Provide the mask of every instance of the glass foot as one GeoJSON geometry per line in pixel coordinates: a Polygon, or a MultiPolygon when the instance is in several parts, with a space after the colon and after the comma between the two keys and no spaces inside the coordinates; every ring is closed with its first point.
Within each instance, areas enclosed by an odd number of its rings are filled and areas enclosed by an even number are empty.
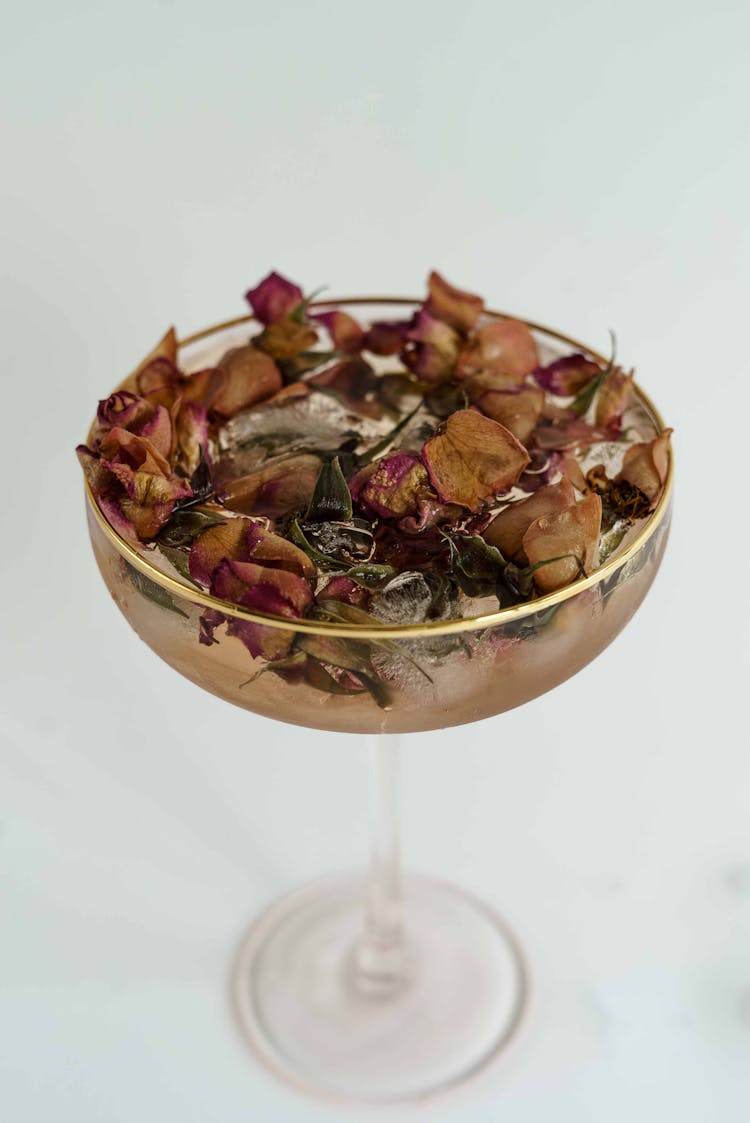
{"type": "Polygon", "coordinates": [[[401,976],[380,987],[363,978],[357,951],[363,928],[365,881],[359,876],[330,877],[302,888],[274,903],[250,929],[237,956],[233,981],[234,1003],[244,1035],[260,1057],[276,1075],[305,1091],[348,1101],[383,1103],[420,1099],[463,1081],[491,1061],[515,1031],[523,1007],[526,987],[523,959],[514,938],[501,919],[480,901],[456,888],[422,876],[404,878],[405,967],[401,976]]]}

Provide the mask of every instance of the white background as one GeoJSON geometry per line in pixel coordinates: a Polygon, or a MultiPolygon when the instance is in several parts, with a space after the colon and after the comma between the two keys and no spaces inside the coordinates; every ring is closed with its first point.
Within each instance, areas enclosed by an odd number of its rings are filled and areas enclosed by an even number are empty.
{"type": "Polygon", "coordinates": [[[748,6],[743,2],[493,2],[93,3],[7,5],[0,37],[4,167],[0,177],[2,370],[2,747],[0,759],[0,1101],[7,1120],[128,1123],[370,1118],[307,1101],[274,1082],[248,1055],[233,1026],[226,997],[228,966],[244,926],[265,903],[308,877],[365,860],[365,766],[361,743],[261,720],[202,694],[156,659],[129,631],[100,584],[85,536],[79,471],[73,453],[96,403],[173,321],[183,333],[242,310],[241,292],[274,266],[311,289],[419,293],[432,265],[500,307],[536,318],[605,348],[609,326],[676,432],[678,475],[674,535],[657,584],[631,626],[595,664],[561,688],[517,712],[469,728],[409,738],[403,768],[404,845],[410,866],[460,881],[502,910],[522,937],[533,969],[533,1001],[521,1036],[484,1080],[428,1107],[385,1112],[389,1119],[529,1123],[746,1121],[750,1112],[750,763],[748,752],[748,379],[745,338],[749,285],[748,6]]]}

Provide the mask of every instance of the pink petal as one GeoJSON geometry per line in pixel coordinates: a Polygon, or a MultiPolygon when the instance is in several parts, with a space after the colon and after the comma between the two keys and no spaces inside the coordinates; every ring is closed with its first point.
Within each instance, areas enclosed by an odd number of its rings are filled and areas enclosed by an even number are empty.
{"type": "Polygon", "coordinates": [[[516,377],[519,382],[538,367],[538,354],[535,341],[529,328],[522,322],[508,318],[493,320],[480,326],[458,358],[457,371],[459,377],[465,378],[475,374],[492,372],[516,377]]]}
{"type": "Polygon", "coordinates": [[[449,416],[441,432],[426,442],[422,454],[432,484],[440,499],[449,503],[457,503],[472,510],[476,509],[482,501],[503,493],[515,484],[530,458],[525,448],[506,428],[473,409],[459,411],[449,416]]]}
{"type": "Polygon", "coordinates": [[[310,319],[317,321],[327,330],[337,351],[350,352],[358,352],[363,348],[365,334],[358,322],[348,313],[338,310],[328,312],[311,314],[310,319]]]}
{"type": "Polygon", "coordinates": [[[400,518],[417,510],[419,497],[429,493],[427,473],[419,457],[415,454],[398,452],[386,456],[375,462],[365,479],[361,481],[355,477],[350,484],[353,497],[368,508],[385,518],[400,518]]]}
{"type": "Polygon", "coordinates": [[[594,362],[581,353],[575,353],[560,358],[543,367],[539,367],[533,371],[534,380],[544,389],[557,396],[568,397],[576,394],[602,369],[594,362]]]}

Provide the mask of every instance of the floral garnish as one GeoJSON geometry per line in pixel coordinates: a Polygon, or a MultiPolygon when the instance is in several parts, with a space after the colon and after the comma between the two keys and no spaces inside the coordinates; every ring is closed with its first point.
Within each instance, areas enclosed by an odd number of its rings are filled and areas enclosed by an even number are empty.
{"type": "MultiPolygon", "coordinates": [[[[614,353],[606,366],[580,351],[541,365],[533,331],[521,321],[486,313],[482,298],[430,273],[425,300],[401,319],[363,323],[273,271],[246,294],[255,319],[244,339],[199,371],[182,371],[176,334],[171,328],[117,392],[101,402],[86,445],[77,449],[84,471],[105,518],[137,547],[160,553],[186,583],[208,592],[227,606],[202,612],[197,639],[210,647],[234,637],[259,661],[247,682],[266,671],[289,683],[347,697],[368,692],[387,709],[392,685],[413,669],[426,680],[430,671],[413,662],[409,645],[298,633],[294,622],[302,618],[366,626],[446,619],[488,610],[477,598],[495,598],[501,607],[533,599],[587,576],[617,550],[631,527],[655,510],[669,470],[669,429],[657,436],[634,404],[633,374],[616,366],[614,353]],[[260,617],[252,622],[232,615],[230,604],[260,617]],[[262,616],[280,617],[283,626],[271,628],[262,616]]],[[[186,615],[161,587],[128,566],[131,587],[164,609],[186,615]]],[[[508,644],[552,618],[554,607],[502,630],[508,644]]],[[[433,660],[467,642],[451,637],[420,646],[433,660]]]]}
{"type": "Polygon", "coordinates": [[[449,417],[441,431],[425,444],[422,455],[432,484],[442,502],[457,503],[474,511],[482,501],[505,492],[515,484],[530,458],[525,448],[506,428],[475,410],[471,409],[457,411],[449,417]]]}
{"type": "Polygon", "coordinates": [[[276,323],[289,317],[303,300],[302,289],[273,270],[254,288],[247,291],[245,297],[258,321],[265,325],[276,323]]]}

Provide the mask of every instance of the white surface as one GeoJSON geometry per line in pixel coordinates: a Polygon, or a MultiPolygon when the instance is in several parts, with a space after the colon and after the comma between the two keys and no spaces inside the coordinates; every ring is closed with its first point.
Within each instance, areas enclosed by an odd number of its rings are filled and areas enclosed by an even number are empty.
{"type": "Polygon", "coordinates": [[[225,1000],[230,959],[247,922],[267,901],[305,879],[364,859],[365,753],[358,743],[262,721],[201,694],[143,648],[110,603],[88,550],[74,447],[96,401],[173,321],[185,331],[242,310],[241,292],[273,265],[310,286],[327,281],[336,291],[419,291],[429,266],[486,295],[490,303],[536,317],[604,347],[609,326],[675,429],[679,477],[674,537],[654,591],[627,631],[591,668],[544,699],[493,722],[409,740],[404,766],[405,850],[413,868],[455,879],[502,910],[524,941],[533,972],[533,1007],[518,1042],[485,1080],[427,1108],[388,1112],[389,1119],[525,1123],[746,1121],[750,1108],[750,774],[746,732],[749,641],[747,470],[748,147],[747,8],[745,2],[481,3],[94,4],[41,2],[7,9],[0,44],[5,166],[1,179],[3,355],[3,618],[1,804],[0,1083],[3,1118],[63,1123],[352,1119],[280,1087],[246,1055],[225,1000]]]}

